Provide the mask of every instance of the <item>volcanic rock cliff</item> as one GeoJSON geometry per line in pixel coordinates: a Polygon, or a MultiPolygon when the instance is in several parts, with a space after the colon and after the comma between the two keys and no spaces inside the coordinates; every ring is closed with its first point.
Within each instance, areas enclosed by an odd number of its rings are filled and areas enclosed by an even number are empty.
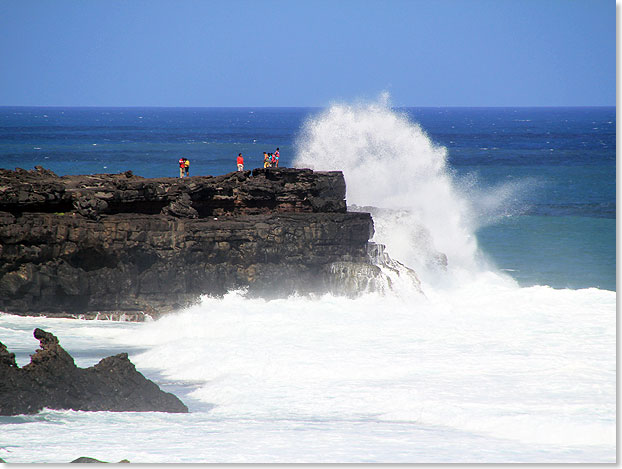
{"type": "Polygon", "coordinates": [[[50,171],[37,166],[35,170],[0,170],[0,311],[21,314],[41,314],[67,316],[125,313],[138,320],[143,313],[158,314],[190,303],[203,294],[220,295],[237,288],[247,288],[248,294],[275,297],[293,293],[324,292],[350,293],[369,287],[379,270],[368,254],[379,249],[368,241],[373,234],[373,222],[369,213],[349,213],[346,208],[344,179],[341,172],[314,172],[308,169],[258,169],[219,176],[147,179],[127,173],[59,177],[50,171]],[[353,282],[352,271],[365,273],[353,282]]]}

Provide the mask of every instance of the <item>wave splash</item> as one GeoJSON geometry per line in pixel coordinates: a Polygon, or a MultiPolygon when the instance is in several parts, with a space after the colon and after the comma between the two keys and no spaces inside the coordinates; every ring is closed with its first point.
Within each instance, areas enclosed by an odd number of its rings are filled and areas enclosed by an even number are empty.
{"type": "Polygon", "coordinates": [[[406,114],[390,109],[388,94],[383,94],[377,102],[361,104],[335,104],[318,116],[309,119],[304,125],[297,143],[296,167],[308,167],[315,170],[341,170],[344,174],[347,186],[347,199],[351,210],[371,211],[374,219],[376,231],[373,241],[386,245],[389,255],[415,270],[428,283],[447,282],[451,279],[463,281],[470,276],[493,269],[478,248],[475,231],[503,211],[507,211],[506,202],[515,199],[521,190],[520,184],[506,185],[485,191],[477,187],[472,176],[459,182],[448,166],[446,148],[435,144],[419,125],[411,121],[406,114]]]}

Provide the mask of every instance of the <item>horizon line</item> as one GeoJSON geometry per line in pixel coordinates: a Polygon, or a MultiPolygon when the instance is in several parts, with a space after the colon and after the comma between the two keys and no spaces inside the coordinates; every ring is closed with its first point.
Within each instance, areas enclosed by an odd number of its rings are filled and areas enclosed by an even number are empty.
{"type": "MultiPolygon", "coordinates": [[[[320,109],[332,106],[333,104],[322,106],[223,106],[174,106],[152,105],[0,105],[0,108],[81,108],[85,109],[92,108],[99,108],[122,109],[137,108],[144,109],[148,108],[159,109],[299,109],[303,108],[310,109],[320,109]]],[[[611,105],[478,105],[410,105],[388,106],[391,108],[429,108],[433,109],[444,108],[468,108],[491,109],[514,108],[607,108],[611,107],[615,108],[616,104],[611,105]]]]}

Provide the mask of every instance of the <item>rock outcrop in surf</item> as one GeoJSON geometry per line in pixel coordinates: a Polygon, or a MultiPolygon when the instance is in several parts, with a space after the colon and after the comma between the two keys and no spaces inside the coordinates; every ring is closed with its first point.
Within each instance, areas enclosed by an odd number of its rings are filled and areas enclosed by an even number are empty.
{"type": "Polygon", "coordinates": [[[34,170],[0,170],[0,311],[18,314],[82,317],[120,317],[137,320],[184,306],[198,299],[201,294],[221,295],[230,290],[244,288],[250,296],[278,297],[296,293],[336,293],[355,294],[362,289],[375,289],[381,270],[370,253],[378,250],[369,241],[375,231],[370,213],[351,213],[346,210],[344,175],[339,171],[317,172],[308,169],[268,168],[216,176],[146,179],[130,173],[59,177],[49,170],[38,167],[34,170]],[[358,281],[351,272],[362,273],[358,281]]]}
{"type": "Polygon", "coordinates": [[[163,391],[154,383],[143,376],[128,359],[128,355],[124,353],[102,359],[98,364],[86,369],[77,367],[73,359],[60,345],[57,337],[50,333],[37,328],[34,332],[34,337],[40,342],[40,347],[31,357],[31,362],[22,368],[17,365],[14,354],[9,352],[4,344],[0,343],[0,415],[34,414],[44,408],[57,409],[68,409],[88,411],[155,411],[177,413],[188,413],[188,408],[174,395],[163,391]]]}

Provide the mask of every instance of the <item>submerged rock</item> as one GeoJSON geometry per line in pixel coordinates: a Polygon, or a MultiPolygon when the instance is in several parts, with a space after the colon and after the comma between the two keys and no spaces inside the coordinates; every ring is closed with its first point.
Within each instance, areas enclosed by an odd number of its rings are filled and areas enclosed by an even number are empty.
{"type": "MultiPolygon", "coordinates": [[[[93,458],[87,457],[80,457],[70,462],[73,463],[108,463],[105,461],[101,461],[93,458]]],[[[124,459],[118,462],[119,463],[130,463],[130,461],[126,459],[124,459]]]]}
{"type": "Polygon", "coordinates": [[[72,461],[70,462],[72,463],[106,463],[105,461],[101,461],[94,458],[86,457],[80,457],[72,461]]]}
{"type": "Polygon", "coordinates": [[[57,337],[50,333],[37,328],[34,332],[34,337],[40,341],[40,347],[31,358],[31,362],[22,368],[17,367],[14,356],[0,342],[0,415],[33,414],[45,408],[91,411],[155,411],[179,413],[189,412],[187,408],[174,394],[164,392],[154,383],[143,376],[128,359],[128,355],[124,353],[102,359],[97,365],[84,369],[76,366],[73,359],[60,345],[57,337]]]}

